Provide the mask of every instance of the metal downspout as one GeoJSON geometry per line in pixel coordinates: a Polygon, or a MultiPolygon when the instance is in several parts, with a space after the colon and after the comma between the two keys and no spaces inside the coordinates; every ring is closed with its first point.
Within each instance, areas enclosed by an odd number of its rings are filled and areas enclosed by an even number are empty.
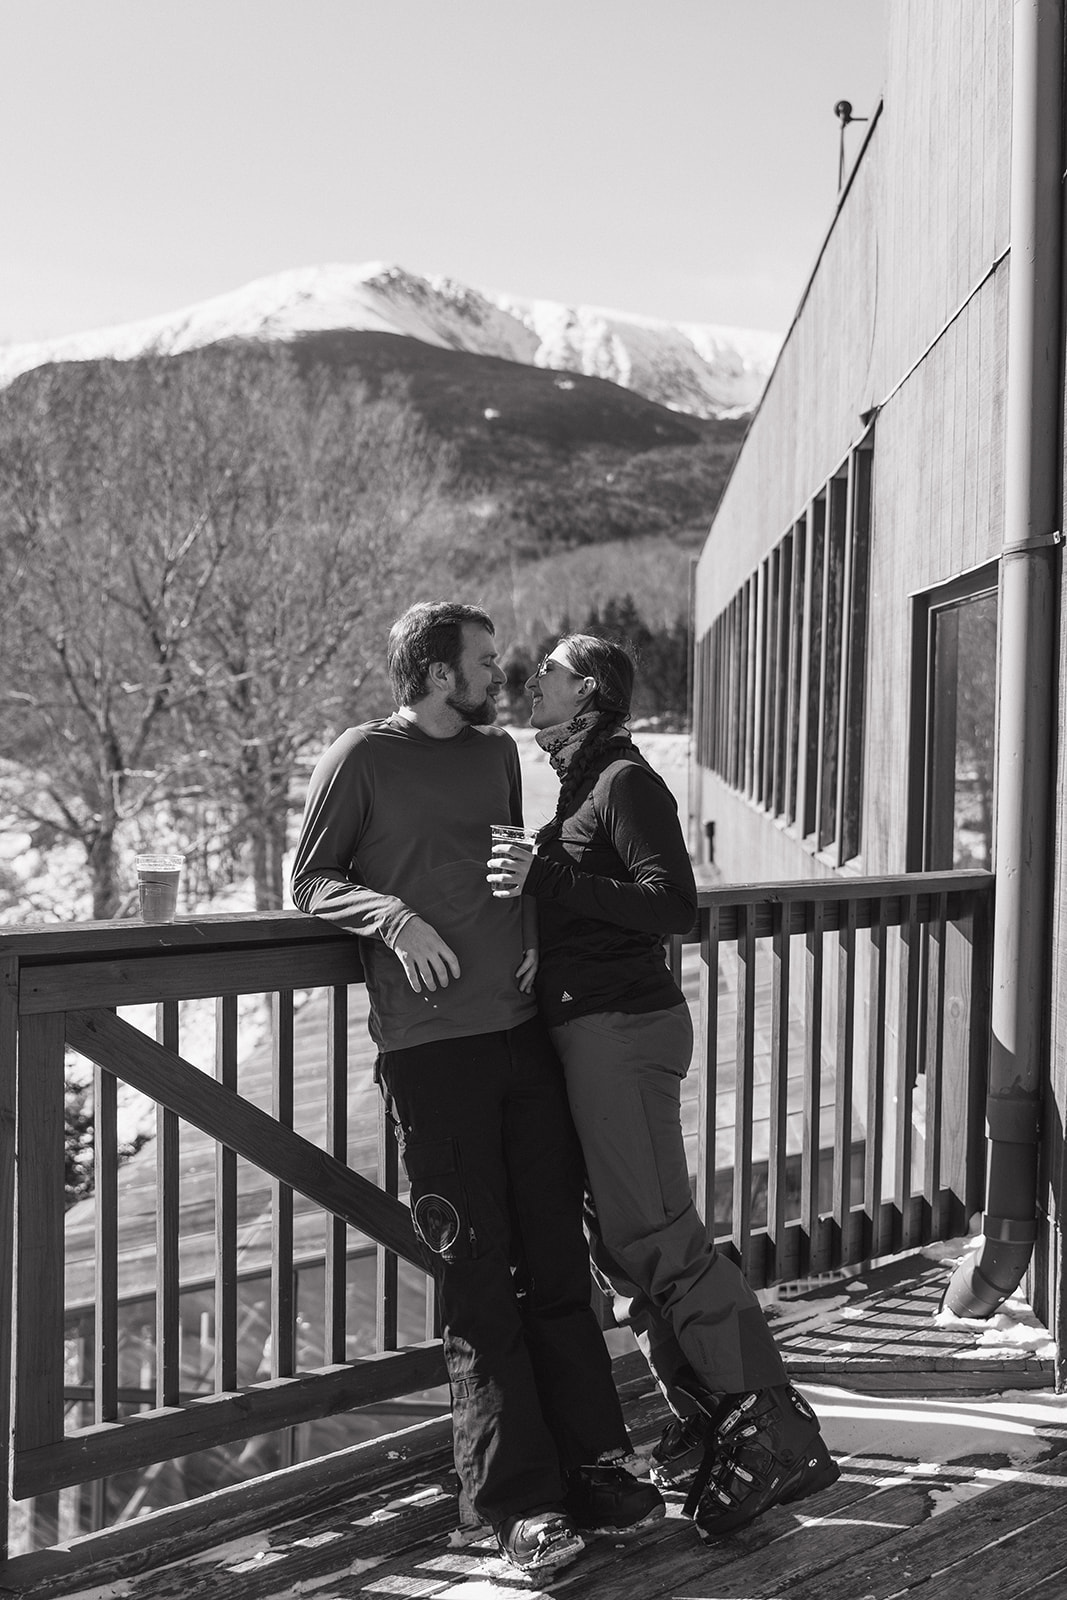
{"type": "Polygon", "coordinates": [[[1063,0],[1014,0],[1014,32],[1008,338],[1005,453],[1005,532],[1000,574],[1000,689],[990,1067],[987,1107],[988,1159],[984,1244],[977,1256],[956,1270],[942,1303],[959,1316],[986,1318],[1019,1286],[1029,1264],[1037,1234],[1038,1145],[1049,993],[1050,837],[1058,520],[1062,488],[1060,450],[1061,175],[1063,62],[1063,0]]]}

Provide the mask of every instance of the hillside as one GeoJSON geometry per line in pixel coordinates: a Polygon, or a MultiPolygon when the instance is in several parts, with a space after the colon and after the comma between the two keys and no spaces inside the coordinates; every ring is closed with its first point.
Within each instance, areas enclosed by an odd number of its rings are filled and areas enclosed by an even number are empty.
{"type": "Polygon", "coordinates": [[[389,334],[333,332],[302,336],[289,347],[303,370],[327,369],[338,382],[361,381],[373,396],[397,384],[428,429],[454,447],[458,498],[477,503],[483,524],[493,523],[495,553],[531,557],[592,543],[667,535],[687,547],[702,539],[745,430],[743,419],[702,419],[673,411],[604,379],[562,373],[493,357],[448,350],[389,334]]]}
{"type": "MultiPolygon", "coordinates": [[[[330,388],[398,399],[447,450],[450,486],[437,525],[456,553],[455,576],[465,580],[474,564],[484,574],[594,546],[657,546],[656,560],[695,549],[704,535],[744,433],[744,419],[702,419],[674,411],[608,381],[435,346],[389,333],[333,331],[305,335],[281,346],[234,340],[172,357],[138,357],[120,364],[131,369],[170,361],[223,372],[236,350],[255,363],[278,353],[291,357],[310,387],[324,380],[330,388]]],[[[37,407],[55,376],[63,373],[73,388],[92,387],[96,371],[119,364],[103,359],[48,364],[22,374],[6,390],[7,405],[37,407]]],[[[611,577],[592,581],[591,602],[620,592],[611,577]]],[[[680,562],[671,616],[684,601],[687,579],[680,562]]],[[[551,580],[551,568],[540,573],[542,592],[551,580]]]]}

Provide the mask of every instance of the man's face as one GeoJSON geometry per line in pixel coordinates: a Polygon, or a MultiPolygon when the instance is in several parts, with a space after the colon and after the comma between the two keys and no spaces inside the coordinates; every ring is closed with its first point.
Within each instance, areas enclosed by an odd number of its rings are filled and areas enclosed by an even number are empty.
{"type": "Polygon", "coordinates": [[[507,677],[499,666],[494,636],[486,629],[478,624],[467,622],[462,625],[463,649],[454,671],[454,688],[446,698],[446,704],[471,725],[489,725],[495,720],[497,712],[497,696],[507,677]]]}

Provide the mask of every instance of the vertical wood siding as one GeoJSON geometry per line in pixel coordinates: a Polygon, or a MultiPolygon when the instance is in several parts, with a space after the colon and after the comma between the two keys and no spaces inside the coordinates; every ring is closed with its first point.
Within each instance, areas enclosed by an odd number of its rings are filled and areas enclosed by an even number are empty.
{"type": "MultiPolygon", "coordinates": [[[[877,873],[904,871],[912,595],[995,557],[1001,542],[1010,131],[1011,2],[1003,0],[896,0],[890,11],[884,99],[724,496],[695,573],[695,609],[698,640],[808,508],[863,435],[871,408],[875,409],[861,870],[877,873]]],[[[802,828],[771,822],[756,795],[745,798],[705,771],[693,787],[701,818],[715,819],[717,858],[725,873],[746,877],[818,875],[831,869],[801,844],[802,828]]]]}

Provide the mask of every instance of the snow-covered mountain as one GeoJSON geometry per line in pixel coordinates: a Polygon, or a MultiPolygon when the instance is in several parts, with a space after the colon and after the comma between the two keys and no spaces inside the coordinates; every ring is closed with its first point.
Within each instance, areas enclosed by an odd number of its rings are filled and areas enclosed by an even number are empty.
{"type": "Polygon", "coordinates": [[[702,417],[744,415],[757,404],[781,343],[780,335],[701,324],[679,324],[597,308],[483,293],[447,278],[419,276],[378,261],[360,266],[338,264],[282,272],[173,314],[43,342],[0,346],[0,387],[27,370],[53,362],[175,354],[227,340],[290,341],[308,333],[341,330],[387,333],[413,338],[435,346],[607,379],[668,407],[702,417]]]}

